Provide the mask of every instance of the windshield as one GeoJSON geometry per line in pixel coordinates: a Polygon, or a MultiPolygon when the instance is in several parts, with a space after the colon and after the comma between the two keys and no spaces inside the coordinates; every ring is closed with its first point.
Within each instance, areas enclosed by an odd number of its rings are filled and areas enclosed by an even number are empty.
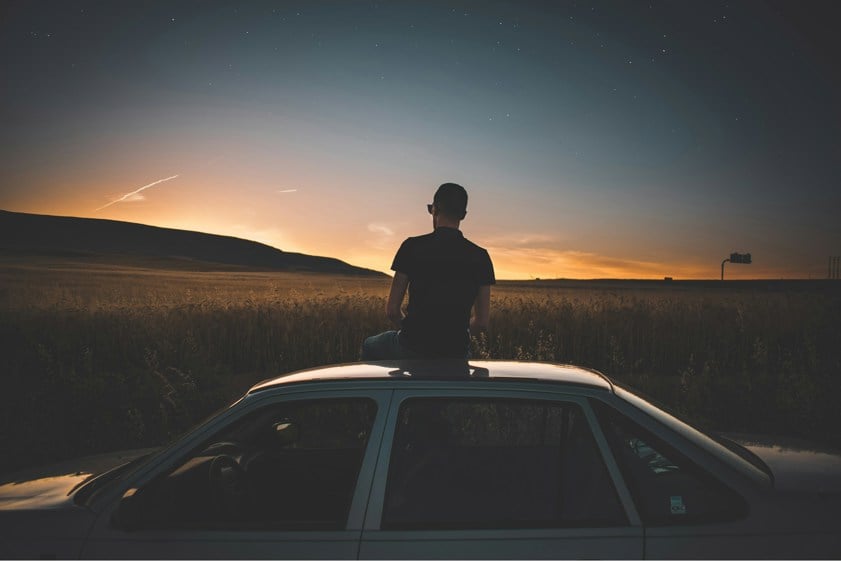
{"type": "Polygon", "coordinates": [[[722,445],[718,440],[691,426],[673,415],[654,405],[645,399],[627,390],[617,383],[614,387],[615,395],[637,408],[641,410],[685,439],[723,461],[748,477],[760,483],[767,485],[772,483],[770,473],[756,465],[731,449],[730,447],[722,445]]]}

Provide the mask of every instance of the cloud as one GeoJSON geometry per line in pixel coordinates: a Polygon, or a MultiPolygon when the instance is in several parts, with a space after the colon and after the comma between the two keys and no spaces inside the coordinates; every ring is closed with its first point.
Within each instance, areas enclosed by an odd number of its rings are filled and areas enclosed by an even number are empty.
{"type": "Polygon", "coordinates": [[[558,237],[541,233],[526,232],[522,233],[511,233],[504,235],[492,236],[483,238],[483,245],[510,248],[514,247],[531,248],[548,248],[556,246],[561,243],[558,237]]]}
{"type": "Polygon", "coordinates": [[[135,202],[145,200],[145,196],[141,195],[140,193],[145,190],[156,185],[179,177],[177,174],[166,178],[155,181],[131,192],[126,194],[119,198],[110,202],[102,207],[97,208],[94,212],[98,211],[120,202],[135,202]]]}
{"type": "Polygon", "coordinates": [[[285,190],[281,190],[275,191],[280,194],[297,192],[297,189],[286,189],[285,190]]]}
{"type": "Polygon", "coordinates": [[[394,231],[390,228],[384,224],[380,223],[368,223],[368,230],[373,233],[381,235],[390,237],[394,235],[394,231]]]}
{"type": "Polygon", "coordinates": [[[394,241],[395,231],[394,224],[390,225],[385,223],[376,222],[372,222],[367,224],[367,229],[372,235],[366,240],[366,245],[377,250],[390,252],[396,250],[394,241]]]}

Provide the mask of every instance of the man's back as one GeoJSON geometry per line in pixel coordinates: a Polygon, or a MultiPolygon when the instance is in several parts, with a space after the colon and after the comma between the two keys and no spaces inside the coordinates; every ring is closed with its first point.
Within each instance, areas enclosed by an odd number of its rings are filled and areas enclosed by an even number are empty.
{"type": "Polygon", "coordinates": [[[400,341],[412,350],[427,356],[443,356],[464,357],[469,341],[468,330],[471,310],[480,286],[495,283],[493,268],[487,251],[466,239],[458,229],[438,226],[432,233],[406,239],[394,259],[392,269],[409,277],[409,300],[406,316],[401,324],[400,341]]]}

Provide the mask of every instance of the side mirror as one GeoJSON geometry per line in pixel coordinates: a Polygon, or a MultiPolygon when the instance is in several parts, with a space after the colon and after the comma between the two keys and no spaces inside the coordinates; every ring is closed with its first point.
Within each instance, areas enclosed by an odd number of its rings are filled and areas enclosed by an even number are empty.
{"type": "Polygon", "coordinates": [[[283,420],[274,423],[272,427],[276,442],[281,446],[287,446],[293,444],[298,441],[299,435],[299,428],[297,424],[290,420],[283,420]]]}

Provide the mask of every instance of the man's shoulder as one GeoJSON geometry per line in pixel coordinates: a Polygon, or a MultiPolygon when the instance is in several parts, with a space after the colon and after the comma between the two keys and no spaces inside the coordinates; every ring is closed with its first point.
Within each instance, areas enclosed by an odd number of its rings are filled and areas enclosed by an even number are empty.
{"type": "Polygon", "coordinates": [[[431,233],[422,234],[415,236],[411,236],[406,239],[404,243],[416,243],[431,240],[434,238],[434,232],[429,232],[431,233]]]}
{"type": "Polygon", "coordinates": [[[411,248],[416,248],[420,249],[425,245],[429,244],[431,238],[431,234],[422,234],[424,235],[413,236],[407,237],[402,243],[399,250],[405,251],[411,248]]]}
{"type": "Polygon", "coordinates": [[[463,238],[464,246],[467,254],[471,255],[473,259],[486,260],[490,260],[489,254],[487,250],[481,246],[473,242],[466,238],[463,238]]]}
{"type": "Polygon", "coordinates": [[[481,246],[470,240],[466,238],[462,238],[466,244],[471,250],[484,252],[487,253],[487,250],[481,246]]]}

